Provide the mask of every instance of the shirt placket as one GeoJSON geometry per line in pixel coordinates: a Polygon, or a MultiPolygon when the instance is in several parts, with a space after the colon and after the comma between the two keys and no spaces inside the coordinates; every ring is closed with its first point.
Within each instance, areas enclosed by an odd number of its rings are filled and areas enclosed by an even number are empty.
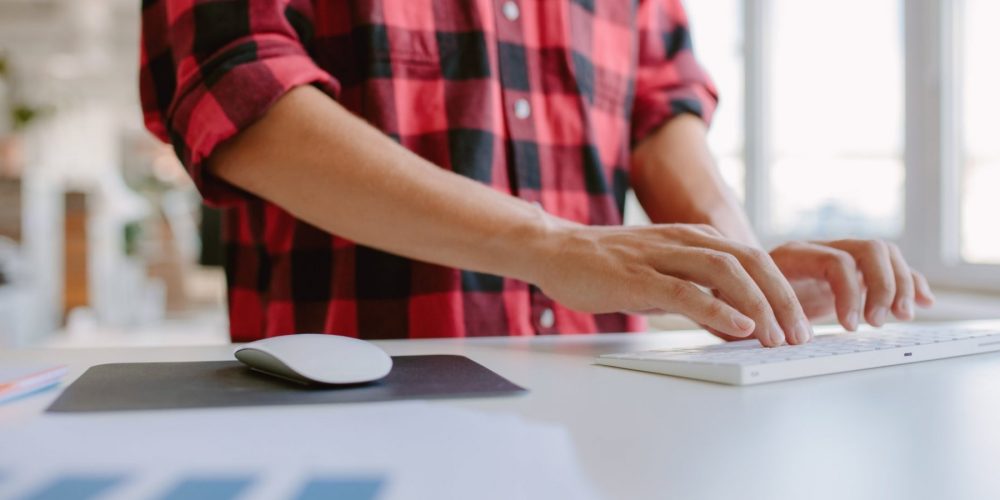
{"type": "MultiPolygon", "coordinates": [[[[504,119],[510,139],[508,160],[513,167],[510,171],[517,195],[544,210],[539,192],[545,187],[540,185],[538,190],[521,189],[528,179],[537,179],[540,183],[540,173],[528,169],[537,169],[538,165],[522,162],[520,158],[537,158],[537,151],[521,150],[530,148],[529,143],[535,140],[534,113],[530,89],[526,90],[505,87],[501,78],[502,97],[504,109],[504,119]]],[[[498,43],[503,42],[524,47],[523,21],[521,16],[522,4],[517,0],[494,0],[497,23],[496,30],[498,43]]],[[[542,293],[537,287],[529,284],[529,294],[531,323],[537,334],[546,334],[557,333],[557,323],[553,301],[542,293]]],[[[516,64],[527,65],[526,60],[510,60],[500,57],[498,61],[498,69],[501,75],[505,72],[522,72],[527,75],[528,67],[515,68],[511,66],[516,64]]]]}

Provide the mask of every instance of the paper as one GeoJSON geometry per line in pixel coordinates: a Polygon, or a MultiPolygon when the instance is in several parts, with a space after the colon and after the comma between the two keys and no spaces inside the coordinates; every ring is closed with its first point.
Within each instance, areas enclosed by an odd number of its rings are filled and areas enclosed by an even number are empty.
{"type": "Polygon", "coordinates": [[[189,498],[326,498],[331,488],[349,488],[343,499],[509,499],[598,498],[579,469],[568,433],[560,427],[529,422],[517,416],[470,411],[439,404],[410,402],[353,405],[115,413],[111,414],[47,414],[25,424],[0,430],[0,498],[26,498],[60,487],[60,482],[77,481],[76,486],[100,489],[94,499],[174,498],[178,489],[189,498]],[[200,496],[189,493],[195,491],[212,493],[200,496]]]}
{"type": "MultiPolygon", "coordinates": [[[[253,492],[258,480],[252,475],[231,475],[209,476],[204,474],[181,478],[173,483],[158,484],[138,489],[129,487],[129,482],[134,478],[121,474],[68,474],[55,477],[25,493],[21,497],[30,500],[80,500],[95,499],[110,495],[125,498],[155,498],[165,500],[226,500],[240,498],[253,492]]],[[[308,479],[296,488],[275,492],[278,496],[271,498],[287,498],[301,500],[375,500],[379,497],[384,481],[379,477],[321,476],[308,479]]]]}

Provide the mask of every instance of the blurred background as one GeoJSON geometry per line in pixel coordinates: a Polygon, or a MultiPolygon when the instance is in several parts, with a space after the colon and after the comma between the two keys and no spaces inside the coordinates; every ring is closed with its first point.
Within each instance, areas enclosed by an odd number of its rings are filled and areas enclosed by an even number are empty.
{"type": "MultiPolygon", "coordinates": [[[[993,0],[686,0],[698,55],[718,83],[723,98],[710,137],[724,176],[746,205],[751,220],[768,247],[791,238],[881,237],[898,242],[912,263],[927,274],[942,300],[924,319],[1000,317],[1000,139],[995,121],[1000,114],[1000,75],[994,50],[1000,46],[1000,3],[993,0]]],[[[143,129],[137,87],[140,3],[136,0],[0,0],[0,348],[25,345],[74,346],[195,344],[228,342],[218,213],[205,207],[169,147],[156,141],[143,129]]],[[[626,210],[629,224],[645,220],[633,198],[626,210]]],[[[675,318],[656,318],[654,328],[689,326],[675,318]]]]}

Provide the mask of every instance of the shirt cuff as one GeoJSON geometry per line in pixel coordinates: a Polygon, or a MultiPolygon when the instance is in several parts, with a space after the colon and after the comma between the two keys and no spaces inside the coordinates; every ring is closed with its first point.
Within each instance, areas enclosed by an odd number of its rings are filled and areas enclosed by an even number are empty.
{"type": "Polygon", "coordinates": [[[244,201],[250,194],[215,176],[205,168],[205,161],[219,145],[249,127],[264,115],[276,101],[293,88],[303,85],[314,85],[335,99],[340,93],[340,82],[318,67],[299,45],[284,39],[264,40],[237,46],[199,65],[198,75],[179,94],[169,114],[170,138],[180,158],[207,204],[219,206],[230,205],[244,201]]]}
{"type": "Polygon", "coordinates": [[[717,96],[712,86],[696,83],[677,88],[667,89],[662,89],[648,93],[636,99],[632,120],[631,144],[635,146],[671,119],[684,114],[691,114],[700,118],[705,122],[706,126],[710,125],[718,102],[717,96]]]}

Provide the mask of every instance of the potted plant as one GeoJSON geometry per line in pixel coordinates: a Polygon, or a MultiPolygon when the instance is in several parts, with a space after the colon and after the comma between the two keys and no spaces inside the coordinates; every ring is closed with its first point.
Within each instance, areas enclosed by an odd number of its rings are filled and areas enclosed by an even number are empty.
{"type": "Polygon", "coordinates": [[[10,60],[6,53],[0,51],[0,178],[19,178],[24,166],[23,148],[21,134],[41,113],[41,109],[24,102],[18,93],[17,82],[10,60]]]}

